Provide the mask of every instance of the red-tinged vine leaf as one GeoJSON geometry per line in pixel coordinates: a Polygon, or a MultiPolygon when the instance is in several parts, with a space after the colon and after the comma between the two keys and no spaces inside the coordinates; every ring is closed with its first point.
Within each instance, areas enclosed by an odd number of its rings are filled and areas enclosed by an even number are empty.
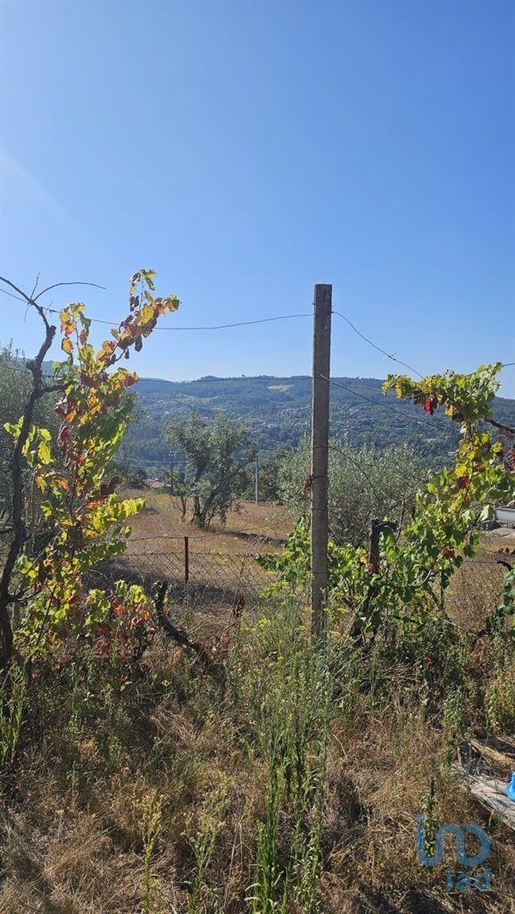
{"type": "Polygon", "coordinates": [[[455,553],[454,549],[447,547],[446,547],[442,549],[442,556],[447,559],[449,559],[454,558],[455,554],[455,553]]]}
{"type": "Polygon", "coordinates": [[[51,573],[51,567],[48,561],[42,560],[39,562],[37,578],[38,583],[43,584],[47,580],[51,573]]]}
{"type": "Polygon", "coordinates": [[[59,400],[55,407],[55,411],[62,420],[66,422],[72,422],[76,415],[76,404],[74,400],[65,396],[59,400]]]}
{"type": "Polygon", "coordinates": [[[56,442],[58,447],[60,447],[65,454],[69,445],[70,435],[70,430],[69,426],[63,425],[61,428],[56,442]]]}
{"type": "Polygon", "coordinates": [[[76,322],[70,314],[67,308],[60,310],[61,332],[65,334],[66,337],[70,336],[70,334],[76,330],[76,322]]]}
{"type": "Polygon", "coordinates": [[[113,353],[115,349],[117,344],[114,340],[109,340],[103,342],[101,350],[97,354],[97,360],[100,364],[104,365],[108,365],[112,363],[113,353]]]}
{"type": "MultiPolygon", "coordinates": [[[[140,271],[133,276],[133,282],[141,285],[141,292],[135,287],[130,289],[130,312],[117,327],[111,328],[111,338],[103,343],[98,353],[88,341],[90,320],[83,315],[84,304],[72,304],[61,311],[61,348],[70,359],[59,364],[64,390],[55,408],[62,423],[55,441],[60,454],[51,451],[42,429],[40,437],[34,437],[30,458],[33,462],[35,483],[47,497],[42,502],[42,511],[54,529],[54,537],[41,553],[43,561],[26,563],[22,570],[35,594],[41,594],[41,616],[35,616],[23,638],[33,647],[35,637],[40,653],[58,643],[68,624],[79,627],[90,625],[78,613],[84,575],[92,564],[106,556],[122,553],[131,528],[122,528],[120,540],[119,526],[140,508],[139,499],[125,500],[113,496],[120,478],[106,476],[107,468],[125,427],[125,399],[122,392],[137,382],[137,375],[124,369],[109,371],[122,357],[129,358],[132,346],[139,352],[143,341],[152,331],[158,317],[175,298],[154,300],[144,287],[154,288],[152,271],[140,271]],[[47,622],[43,639],[38,634],[43,614],[47,622]],[[111,529],[115,535],[109,539],[111,529]]],[[[130,638],[129,628],[147,625],[150,617],[148,609],[131,601],[119,611],[130,638]]]]}
{"type": "Polygon", "coordinates": [[[425,397],[423,406],[425,411],[431,415],[433,415],[438,405],[438,401],[435,396],[425,397]]]}
{"type": "Polygon", "coordinates": [[[461,476],[457,479],[456,483],[459,489],[465,489],[469,488],[470,484],[470,477],[467,475],[463,475],[465,476],[461,476]]]}
{"type": "Polygon", "coordinates": [[[100,380],[98,377],[82,372],[80,375],[80,382],[84,387],[91,388],[98,388],[100,385],[100,380]]]}
{"type": "Polygon", "coordinates": [[[78,549],[83,547],[85,542],[84,535],[83,531],[79,523],[69,528],[66,535],[66,540],[67,546],[73,549],[78,549]]]}

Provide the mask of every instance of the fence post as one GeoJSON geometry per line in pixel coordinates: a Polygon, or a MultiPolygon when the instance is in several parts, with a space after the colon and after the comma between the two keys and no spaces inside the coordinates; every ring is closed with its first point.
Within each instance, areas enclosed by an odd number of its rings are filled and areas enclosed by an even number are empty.
{"type": "Polygon", "coordinates": [[[189,580],[189,537],[185,535],[184,540],[184,578],[185,584],[187,587],[189,580]]]}
{"type": "Polygon", "coordinates": [[[378,519],[372,519],[371,523],[370,538],[369,561],[370,564],[373,569],[373,573],[377,573],[379,570],[379,561],[380,557],[379,550],[379,538],[381,527],[382,525],[378,519]]]}
{"type": "Polygon", "coordinates": [[[312,420],[312,468],[311,472],[312,490],[311,559],[312,585],[311,603],[312,613],[312,634],[322,643],[326,636],[326,621],[324,603],[326,596],[328,577],[327,548],[328,536],[328,463],[330,346],[332,299],[332,286],[323,284],[315,284],[314,320],[312,420]]]}

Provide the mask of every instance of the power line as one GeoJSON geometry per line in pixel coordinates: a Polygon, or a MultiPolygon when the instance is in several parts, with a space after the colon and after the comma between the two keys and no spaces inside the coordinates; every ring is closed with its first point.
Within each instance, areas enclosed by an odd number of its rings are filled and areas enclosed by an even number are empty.
{"type": "Polygon", "coordinates": [[[332,379],[322,375],[323,379],[328,381],[333,386],[341,389],[353,394],[362,399],[373,404],[373,405],[387,408],[389,410],[398,412],[404,418],[415,422],[420,425],[424,425],[424,421],[408,414],[401,409],[388,403],[383,400],[374,400],[371,398],[359,393],[354,389],[348,387],[337,382],[332,379]]]}
{"type": "MultiPolygon", "coordinates": [[[[183,326],[175,327],[155,327],[153,331],[169,331],[173,332],[186,331],[209,331],[227,329],[235,327],[245,326],[306,317],[311,317],[311,314],[300,313],[298,314],[285,315],[248,321],[244,321],[225,324],[220,325],[187,327],[183,326]]],[[[117,325],[117,322],[107,321],[107,320],[91,318],[91,322],[107,325],[112,327],[117,325]]],[[[55,309],[49,308],[44,309],[52,313],[60,313],[55,309]]]]}
{"type": "MultiPolygon", "coordinates": [[[[326,380],[332,385],[353,394],[375,406],[379,406],[398,413],[404,418],[415,422],[427,430],[427,426],[423,420],[405,413],[403,409],[388,403],[381,399],[376,400],[359,393],[355,390],[339,383],[328,377],[322,376],[326,380]]],[[[452,430],[453,426],[449,425],[447,428],[440,425],[433,425],[433,430],[448,437],[452,436],[452,430]]]]}
{"type": "MultiPolygon", "coordinates": [[[[274,317],[235,322],[217,325],[193,326],[155,327],[153,331],[182,332],[213,331],[260,324],[309,317],[313,316],[308,313],[295,313],[297,314],[274,316],[274,317]]],[[[391,360],[403,366],[423,380],[423,375],[407,363],[388,352],[360,331],[347,316],[333,309],[333,313],[346,322],[357,335],[376,350],[391,360]]],[[[91,322],[113,327],[119,326],[119,322],[96,318],[90,318],[91,322]]],[[[0,289],[0,292],[20,301],[25,300],[5,289],[0,289]]],[[[44,312],[55,314],[59,314],[59,309],[41,307],[44,312]]],[[[503,368],[514,366],[515,362],[501,363],[503,368]]],[[[93,283],[79,283],[85,285],[90,285],[99,288],[105,288],[93,283]]],[[[74,285],[78,283],[58,283],[57,285],[74,285]]],[[[39,297],[49,289],[44,289],[37,297],[39,297]]],[[[56,286],[50,286],[49,290],[56,286]]]]}
{"type": "MultiPolygon", "coordinates": [[[[386,356],[388,358],[402,365],[422,379],[425,377],[411,366],[399,359],[393,354],[391,354],[375,343],[358,330],[355,325],[351,322],[349,318],[337,311],[332,311],[348,324],[356,334],[375,349],[386,356]]],[[[503,368],[515,366],[515,362],[509,362],[507,363],[501,363],[503,368]]]]}
{"type": "Polygon", "coordinates": [[[388,358],[402,365],[422,379],[424,377],[418,371],[392,354],[389,353],[381,347],[376,344],[357,329],[353,323],[351,322],[349,318],[337,311],[332,312],[343,319],[351,328],[356,334],[375,349],[386,356],[388,358]]]}

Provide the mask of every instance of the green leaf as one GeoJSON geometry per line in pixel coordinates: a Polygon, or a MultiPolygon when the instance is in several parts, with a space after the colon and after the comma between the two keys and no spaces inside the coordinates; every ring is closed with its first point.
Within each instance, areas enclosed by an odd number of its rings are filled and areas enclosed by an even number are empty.
{"type": "Polygon", "coordinates": [[[48,465],[51,461],[51,453],[50,448],[47,441],[40,441],[38,448],[38,458],[44,465],[48,465]]]}

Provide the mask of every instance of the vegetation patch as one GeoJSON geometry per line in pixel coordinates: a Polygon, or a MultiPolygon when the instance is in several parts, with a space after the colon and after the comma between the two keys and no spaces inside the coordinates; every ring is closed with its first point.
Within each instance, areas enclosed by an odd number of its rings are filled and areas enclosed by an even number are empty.
{"type": "MultiPolygon", "coordinates": [[[[31,366],[22,417],[5,410],[12,472],[3,492],[2,573],[0,580],[0,765],[2,865],[1,909],[16,914],[42,911],[79,914],[326,914],[513,911],[514,837],[503,817],[494,817],[463,788],[455,770],[473,747],[506,781],[511,761],[498,747],[512,746],[515,723],[515,573],[507,547],[480,535],[494,504],[515,499],[513,431],[492,415],[498,366],[485,366],[470,376],[451,373],[414,382],[402,375],[386,383],[430,418],[440,410],[460,431],[453,464],[425,476],[411,493],[404,480],[418,473],[414,455],[406,449],[376,453],[378,472],[367,448],[355,468],[345,443],[334,473],[331,538],[323,637],[313,638],[310,610],[309,486],[302,449],[283,467],[286,494],[290,464],[290,504],[299,518],[271,505],[232,504],[212,497],[210,523],[197,523],[213,491],[201,490],[201,473],[186,479],[184,521],[174,492],[148,492],[146,514],[140,490],[122,490],[113,462],[130,418],[134,374],[118,364],[132,351],[138,352],[162,313],[177,309],[176,297],[155,297],[153,272],[140,270],[132,279],[128,314],[96,353],[89,341],[89,319],[80,303],[60,311],[63,362],[55,364],[53,379],[43,377],[43,358],[56,331],[35,299],[25,298],[42,319],[44,342],[31,366]],[[369,484],[362,513],[348,519],[337,493],[349,465],[369,484]],[[191,579],[189,532],[205,564],[210,604],[199,607],[191,579]],[[252,603],[242,595],[243,569],[257,555],[267,587],[252,603]],[[487,835],[487,871],[478,869],[458,843],[462,835],[487,835]],[[162,570],[175,557],[172,540],[182,545],[181,585],[162,570]],[[229,601],[219,575],[242,561],[229,601]],[[438,856],[435,849],[445,829],[455,836],[438,856]],[[59,423],[37,407],[47,396],[59,423]],[[139,560],[139,579],[130,576],[139,560]]],[[[201,465],[211,486],[221,466],[227,478],[241,471],[237,453],[248,444],[242,430],[223,417],[208,424],[198,417],[169,427],[192,461],[193,476],[201,465]]]]}

